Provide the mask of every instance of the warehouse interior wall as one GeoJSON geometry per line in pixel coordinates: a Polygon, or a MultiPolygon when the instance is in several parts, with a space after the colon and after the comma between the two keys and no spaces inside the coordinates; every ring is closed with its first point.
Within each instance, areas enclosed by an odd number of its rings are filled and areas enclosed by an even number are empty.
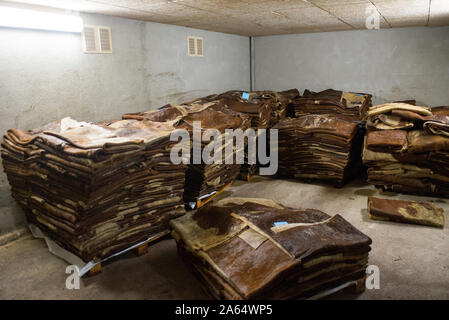
{"type": "MultiPolygon", "coordinates": [[[[181,102],[214,93],[235,89],[249,90],[250,80],[248,37],[225,34],[169,25],[91,14],[82,14],[84,24],[111,26],[113,54],[83,54],[80,34],[19,29],[0,28],[0,130],[3,135],[9,128],[32,129],[61,118],[69,116],[77,120],[92,121],[119,119],[123,113],[142,111],[157,108],[167,103],[181,102]],[[187,52],[187,36],[204,37],[204,57],[188,57],[187,52]]],[[[1,169],[0,178],[0,235],[25,227],[24,213],[10,196],[10,189],[6,176],[1,169]]]]}
{"type": "Polygon", "coordinates": [[[416,99],[418,104],[433,106],[449,105],[449,27],[427,28],[409,28],[351,31],[287,35],[259,37],[255,38],[255,90],[283,90],[297,87],[301,92],[305,89],[320,91],[328,88],[369,93],[373,94],[373,103],[377,104],[406,99],[416,99]]]}

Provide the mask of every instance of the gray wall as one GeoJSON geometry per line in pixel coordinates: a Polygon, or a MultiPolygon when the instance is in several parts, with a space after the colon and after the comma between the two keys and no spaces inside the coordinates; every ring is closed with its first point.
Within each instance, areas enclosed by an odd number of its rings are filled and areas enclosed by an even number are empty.
{"type": "Polygon", "coordinates": [[[414,98],[420,103],[432,106],[449,105],[449,26],[439,28],[415,28],[371,30],[258,37],[255,41],[255,86],[256,90],[271,89],[278,90],[296,87],[302,92],[306,88],[316,91],[329,88],[372,93],[375,103],[414,98]]]}
{"type": "MultiPolygon", "coordinates": [[[[0,28],[0,131],[2,135],[8,128],[30,129],[67,116],[80,120],[91,121],[116,119],[126,112],[141,111],[159,107],[167,103],[180,102],[216,92],[221,92],[232,89],[249,89],[249,41],[247,37],[237,36],[167,25],[96,15],[84,14],[83,18],[86,24],[106,25],[112,28],[113,54],[83,54],[80,34],[75,34],[0,28]],[[204,57],[187,57],[187,35],[204,37],[204,57]]],[[[0,175],[0,235],[24,225],[24,215],[10,196],[9,186],[3,171],[0,175]]]]}

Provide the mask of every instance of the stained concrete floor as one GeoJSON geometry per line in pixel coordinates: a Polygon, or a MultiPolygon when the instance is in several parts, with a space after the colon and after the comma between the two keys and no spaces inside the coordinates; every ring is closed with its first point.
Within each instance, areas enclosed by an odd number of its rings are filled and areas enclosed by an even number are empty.
{"type": "MultiPolygon", "coordinates": [[[[334,299],[449,299],[449,200],[388,193],[382,193],[361,181],[354,181],[341,189],[334,188],[325,184],[311,184],[295,181],[289,181],[255,177],[251,183],[236,182],[219,196],[260,197],[273,199],[287,206],[319,209],[331,215],[338,213],[363,232],[372,238],[373,242],[368,264],[377,265],[380,271],[380,289],[367,290],[359,295],[344,293],[333,296],[334,299]],[[368,195],[397,199],[432,201],[437,205],[445,209],[446,228],[442,229],[389,222],[368,220],[366,208],[368,195]]],[[[65,289],[67,263],[50,253],[43,240],[34,239],[29,234],[0,248],[0,299],[207,299],[197,280],[193,277],[177,255],[175,242],[171,239],[160,241],[149,248],[149,253],[138,258],[131,253],[126,253],[104,266],[102,274],[81,279],[81,287],[78,291],[65,289]]]]}

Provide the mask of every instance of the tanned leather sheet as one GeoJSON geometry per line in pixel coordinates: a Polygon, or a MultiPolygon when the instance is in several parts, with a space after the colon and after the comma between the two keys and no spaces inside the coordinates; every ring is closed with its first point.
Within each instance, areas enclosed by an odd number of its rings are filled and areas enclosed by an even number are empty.
{"type": "Polygon", "coordinates": [[[377,197],[368,197],[368,211],[370,218],[380,220],[388,220],[407,223],[418,224],[442,228],[444,228],[444,218],[443,209],[439,208],[428,202],[421,202],[397,200],[376,198],[377,197]]]}

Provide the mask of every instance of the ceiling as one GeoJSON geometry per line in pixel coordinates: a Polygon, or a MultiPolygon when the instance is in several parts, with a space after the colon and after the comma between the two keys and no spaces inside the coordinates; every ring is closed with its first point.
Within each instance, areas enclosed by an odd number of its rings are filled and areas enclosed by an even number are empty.
{"type": "Polygon", "coordinates": [[[95,13],[183,26],[227,33],[254,36],[281,34],[318,32],[361,29],[366,29],[367,8],[380,14],[380,28],[389,28],[415,26],[436,26],[449,25],[449,0],[270,0],[108,0],[10,0],[10,1],[54,7],[91,13],[95,13]]]}

